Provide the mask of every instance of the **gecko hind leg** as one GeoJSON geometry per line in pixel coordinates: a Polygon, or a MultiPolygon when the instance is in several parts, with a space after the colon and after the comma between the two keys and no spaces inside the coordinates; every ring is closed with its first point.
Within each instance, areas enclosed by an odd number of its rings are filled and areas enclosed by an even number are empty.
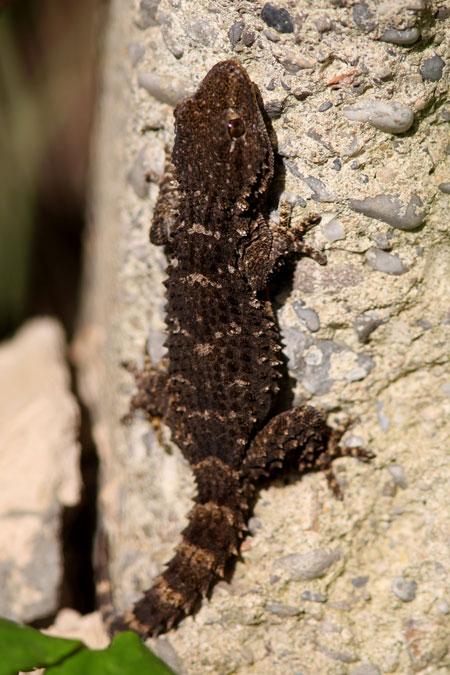
{"type": "Polygon", "coordinates": [[[134,377],[137,390],[131,399],[129,412],[121,420],[127,424],[131,422],[135,411],[142,410],[148,419],[156,417],[164,417],[167,406],[166,398],[167,384],[169,376],[166,370],[162,368],[155,369],[151,365],[149,359],[146,359],[143,370],[139,370],[136,365],[130,362],[123,362],[122,366],[131,373],[134,377]]]}
{"type": "Polygon", "coordinates": [[[333,428],[328,425],[319,411],[311,406],[302,406],[281,413],[275,417],[258,433],[250,446],[242,468],[242,476],[250,483],[262,477],[267,477],[273,469],[296,465],[301,474],[310,472],[323,471],[331,490],[338,499],[342,499],[342,492],[332,470],[332,462],[339,457],[349,456],[356,457],[367,462],[375,456],[372,452],[362,447],[346,447],[339,444],[342,437],[354,420],[350,418],[340,426],[333,428]]]}

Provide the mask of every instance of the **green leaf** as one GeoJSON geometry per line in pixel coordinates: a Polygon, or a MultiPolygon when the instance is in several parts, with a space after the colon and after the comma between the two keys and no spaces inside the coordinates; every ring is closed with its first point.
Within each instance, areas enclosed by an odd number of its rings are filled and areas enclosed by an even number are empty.
{"type": "Polygon", "coordinates": [[[145,647],[135,633],[127,631],[117,635],[110,646],[105,650],[98,651],[85,649],[59,665],[47,669],[47,675],[174,675],[172,670],[145,647]]]}
{"type": "Polygon", "coordinates": [[[124,632],[117,635],[106,650],[89,650],[80,640],[71,640],[49,636],[31,628],[0,618],[0,675],[17,675],[19,670],[30,671],[39,667],[47,667],[47,675],[174,675],[173,671],[144,646],[137,635],[132,632],[124,632]]]}
{"type": "Polygon", "coordinates": [[[51,666],[84,647],[83,643],[77,640],[71,640],[47,636],[34,629],[21,625],[0,617],[0,675],[16,675],[19,670],[27,671],[37,667],[51,666]]]}

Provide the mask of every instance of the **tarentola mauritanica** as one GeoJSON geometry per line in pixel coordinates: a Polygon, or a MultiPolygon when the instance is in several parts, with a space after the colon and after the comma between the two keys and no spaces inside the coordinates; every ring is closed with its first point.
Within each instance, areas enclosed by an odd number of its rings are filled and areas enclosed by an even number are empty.
{"type": "Polygon", "coordinates": [[[364,449],[340,447],[339,442],[346,426],[332,429],[317,409],[305,405],[274,414],[282,368],[278,332],[267,293],[267,282],[273,270],[289,254],[306,254],[323,263],[325,257],[298,241],[311,222],[296,228],[270,227],[261,213],[273,175],[273,153],[257,90],[240,64],[231,60],[215,64],[194,94],[175,107],[176,134],[172,157],[172,168],[162,183],[150,234],[151,243],[166,246],[169,262],[167,269],[167,366],[160,369],[147,368],[136,375],[138,390],[132,401],[132,409],[142,409],[149,418],[160,417],[171,430],[172,438],[190,464],[196,480],[197,495],[179,546],[162,574],[130,611],[118,618],[111,615],[108,622],[112,631],[131,628],[143,636],[156,635],[169,629],[192,610],[222,575],[228,559],[238,554],[259,480],[276,470],[294,466],[302,473],[323,469],[335,494],[341,495],[331,469],[332,460],[348,454],[366,460],[373,455],[364,449]]]}

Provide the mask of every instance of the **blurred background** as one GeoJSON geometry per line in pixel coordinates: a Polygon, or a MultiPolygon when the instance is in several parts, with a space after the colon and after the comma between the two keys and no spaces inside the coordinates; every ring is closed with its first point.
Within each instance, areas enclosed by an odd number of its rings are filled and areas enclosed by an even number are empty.
{"type": "MultiPolygon", "coordinates": [[[[82,248],[89,192],[89,165],[90,143],[96,103],[103,28],[106,22],[107,1],[103,0],[0,0],[0,340],[10,337],[25,320],[36,315],[52,315],[62,323],[69,343],[75,330],[82,270],[82,248]]],[[[84,613],[93,609],[95,604],[92,562],[92,551],[96,519],[97,456],[91,434],[89,416],[77,394],[76,380],[72,368],[72,393],[78,400],[80,415],[79,443],[81,448],[80,463],[83,484],[80,504],[64,509],[60,534],[64,565],[59,604],[75,608],[84,613]]]]}
{"type": "Polygon", "coordinates": [[[0,0],[0,339],[9,336],[26,318],[38,314],[52,314],[60,319],[70,340],[76,316],[81,267],[81,249],[87,202],[89,145],[94,113],[101,32],[105,17],[106,2],[101,0],[0,0]]]}

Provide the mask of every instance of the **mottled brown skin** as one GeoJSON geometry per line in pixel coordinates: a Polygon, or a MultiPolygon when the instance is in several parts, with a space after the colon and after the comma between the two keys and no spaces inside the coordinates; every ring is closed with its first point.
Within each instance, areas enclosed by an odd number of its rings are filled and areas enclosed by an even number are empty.
{"type": "Polygon", "coordinates": [[[167,368],[136,373],[138,392],[132,400],[132,409],[143,409],[149,418],[159,416],[171,430],[172,437],[193,469],[198,492],[181,542],[164,572],[129,612],[119,618],[111,616],[108,621],[113,632],[129,627],[145,637],[165,632],[190,612],[222,574],[227,561],[238,553],[258,480],[273,470],[294,465],[302,472],[324,470],[336,495],[339,491],[330,469],[333,459],[350,454],[366,460],[371,454],[359,448],[347,449],[338,445],[345,428],[331,429],[317,410],[304,405],[273,416],[281,372],[279,336],[266,291],[267,280],[276,265],[289,253],[308,254],[325,263],[324,257],[298,241],[306,227],[271,229],[260,212],[273,175],[273,152],[254,87],[242,66],[230,60],[214,65],[195,93],[175,108],[176,136],[172,157],[173,168],[162,183],[150,236],[152,243],[166,246],[169,258],[167,287],[167,368]]]}

